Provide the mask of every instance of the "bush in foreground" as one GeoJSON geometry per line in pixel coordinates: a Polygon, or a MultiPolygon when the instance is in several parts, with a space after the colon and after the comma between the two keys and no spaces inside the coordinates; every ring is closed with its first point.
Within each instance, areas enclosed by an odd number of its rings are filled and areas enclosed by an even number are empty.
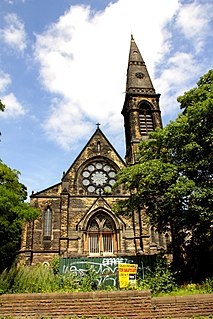
{"type": "MultiPolygon", "coordinates": [[[[10,270],[3,271],[0,275],[0,293],[39,293],[62,292],[70,292],[103,290],[103,287],[98,286],[98,277],[94,269],[88,265],[85,270],[84,274],[80,276],[73,273],[68,273],[64,275],[59,274],[58,262],[54,259],[50,267],[46,267],[42,265],[32,266],[12,266],[10,270]]],[[[128,287],[131,289],[136,289],[140,290],[145,289],[150,289],[152,294],[153,295],[168,294],[179,295],[201,293],[213,293],[213,278],[206,279],[202,284],[190,283],[180,286],[178,286],[175,279],[176,274],[172,272],[170,265],[167,263],[166,259],[160,258],[154,270],[152,271],[146,271],[145,277],[143,280],[139,279],[136,287],[128,287]]],[[[116,287],[106,287],[105,290],[116,290],[116,287]]]]}
{"type": "Polygon", "coordinates": [[[4,270],[0,276],[0,293],[37,293],[62,292],[85,291],[91,291],[97,289],[97,276],[94,270],[88,266],[82,276],[76,275],[73,273],[69,273],[65,275],[61,275],[57,272],[55,267],[47,267],[40,264],[36,266],[24,266],[22,265],[14,266],[9,270],[4,270]]]}

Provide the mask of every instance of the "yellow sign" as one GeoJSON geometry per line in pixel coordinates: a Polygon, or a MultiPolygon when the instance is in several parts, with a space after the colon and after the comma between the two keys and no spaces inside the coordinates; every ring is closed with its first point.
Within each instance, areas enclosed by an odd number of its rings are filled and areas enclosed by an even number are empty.
{"type": "Polygon", "coordinates": [[[119,287],[121,288],[125,288],[131,286],[133,286],[132,287],[136,285],[136,276],[138,265],[136,264],[118,264],[119,282],[119,287]]]}

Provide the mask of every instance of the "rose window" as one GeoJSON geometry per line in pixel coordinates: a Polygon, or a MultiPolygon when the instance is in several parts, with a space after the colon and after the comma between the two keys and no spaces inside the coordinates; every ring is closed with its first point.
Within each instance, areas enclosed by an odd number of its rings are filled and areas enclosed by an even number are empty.
{"type": "Polygon", "coordinates": [[[112,186],[114,185],[116,172],[113,167],[107,163],[102,161],[98,161],[90,164],[85,167],[82,173],[82,183],[89,193],[97,193],[95,194],[110,193],[112,190],[112,186]]]}

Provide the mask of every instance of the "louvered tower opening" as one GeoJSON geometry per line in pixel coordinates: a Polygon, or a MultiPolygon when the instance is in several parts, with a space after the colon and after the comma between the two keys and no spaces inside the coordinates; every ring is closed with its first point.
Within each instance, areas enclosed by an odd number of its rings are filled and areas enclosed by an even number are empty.
{"type": "Polygon", "coordinates": [[[142,103],[139,108],[139,120],[140,132],[142,136],[148,135],[148,133],[154,130],[154,125],[152,113],[150,105],[147,103],[142,103]]]}

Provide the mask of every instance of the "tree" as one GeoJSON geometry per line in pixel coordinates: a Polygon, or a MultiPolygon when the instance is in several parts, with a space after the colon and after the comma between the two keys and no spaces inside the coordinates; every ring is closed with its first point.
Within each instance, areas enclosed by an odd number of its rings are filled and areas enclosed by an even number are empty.
{"type": "Polygon", "coordinates": [[[0,271],[4,270],[6,267],[10,267],[17,255],[20,245],[22,225],[25,220],[31,220],[37,217],[38,213],[36,209],[30,207],[29,204],[24,202],[27,197],[26,187],[19,182],[19,172],[10,168],[4,164],[0,160],[0,244],[0,271]]]}
{"type": "Polygon", "coordinates": [[[4,111],[5,107],[5,106],[2,102],[0,98],[0,111],[4,111]]]}
{"type": "MultiPolygon", "coordinates": [[[[2,102],[0,98],[0,111],[4,111],[5,107],[5,106],[2,102]]],[[[0,134],[1,136],[1,131],[0,134]]]]}
{"type": "Polygon", "coordinates": [[[117,184],[123,184],[132,195],[127,201],[120,203],[120,207],[128,212],[131,205],[135,210],[145,208],[152,224],[158,227],[160,232],[170,229],[172,237],[173,261],[173,266],[187,276],[191,275],[195,279],[201,279],[212,271],[213,267],[212,255],[213,251],[213,227],[212,196],[213,158],[212,154],[213,138],[213,70],[210,70],[207,74],[200,78],[197,87],[187,92],[182,96],[178,100],[183,111],[175,121],[171,122],[163,129],[150,133],[148,140],[141,142],[139,150],[139,160],[138,164],[126,168],[118,174],[117,184]]]}

